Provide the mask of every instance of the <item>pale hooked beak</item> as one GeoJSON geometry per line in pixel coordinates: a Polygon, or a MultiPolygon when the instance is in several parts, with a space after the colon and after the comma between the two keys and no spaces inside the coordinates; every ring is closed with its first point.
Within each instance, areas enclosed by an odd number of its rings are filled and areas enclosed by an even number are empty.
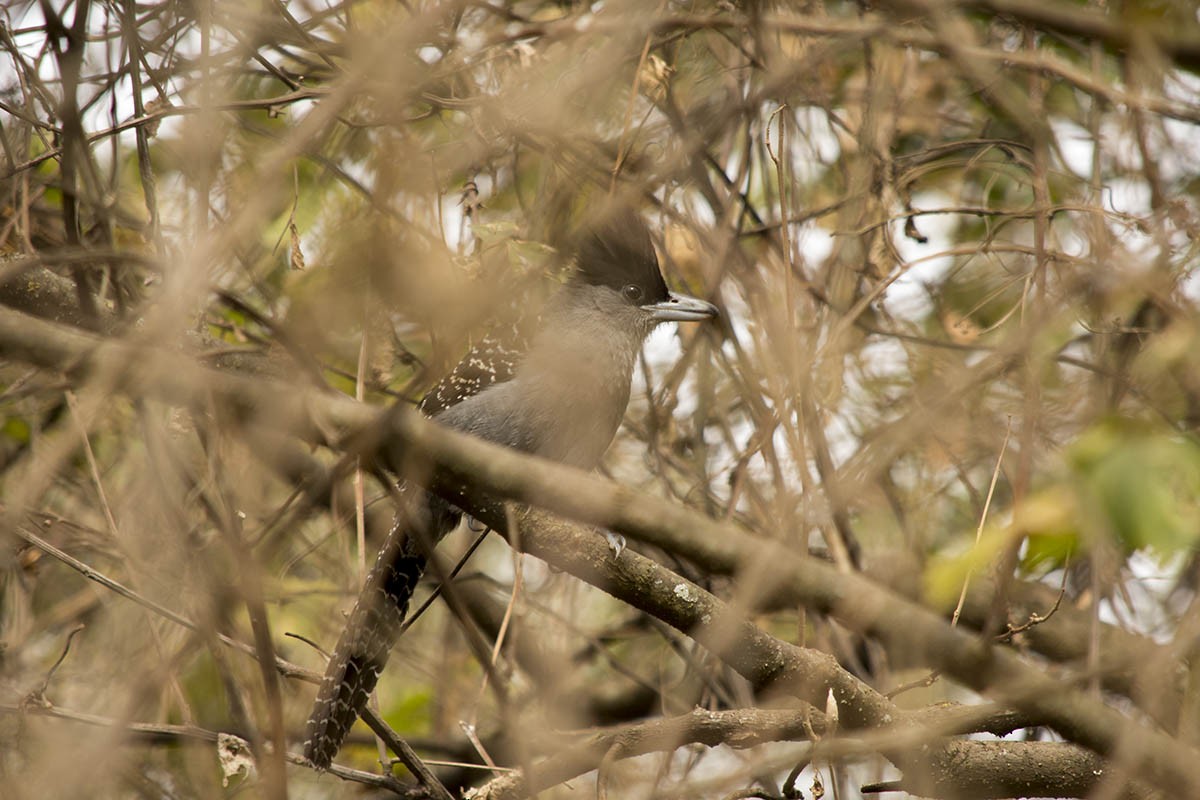
{"type": "Polygon", "coordinates": [[[706,301],[693,297],[670,292],[667,300],[641,306],[642,310],[649,312],[655,322],[672,321],[700,321],[717,316],[718,310],[714,305],[706,301]]]}

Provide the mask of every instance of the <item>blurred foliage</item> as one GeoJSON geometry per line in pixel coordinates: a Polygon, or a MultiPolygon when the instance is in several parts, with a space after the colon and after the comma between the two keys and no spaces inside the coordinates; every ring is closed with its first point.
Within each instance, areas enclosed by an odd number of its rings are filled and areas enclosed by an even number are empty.
{"type": "MultiPolygon", "coordinates": [[[[668,282],[721,304],[720,325],[660,332],[650,339],[628,421],[604,468],[623,481],[812,552],[854,570],[900,565],[897,585],[950,608],[967,582],[1045,581],[1080,615],[1120,610],[1118,626],[1187,636],[1200,526],[1200,291],[1200,91],[1195,3],[835,2],[226,2],[98,3],[10,2],[0,23],[0,304],[133,342],[195,353],[207,363],[353,395],[377,404],[415,401],[485,330],[544,298],[564,275],[563,244],[590,209],[613,193],[635,200],[653,223],[668,282]],[[1173,590],[1138,592],[1137,553],[1150,553],[1175,582],[1173,590]]],[[[47,674],[75,623],[88,624],[71,653],[46,694],[57,706],[126,721],[171,721],[258,736],[268,709],[256,663],[221,646],[215,634],[253,642],[233,539],[248,543],[279,655],[319,671],[320,656],[284,631],[332,644],[360,579],[350,469],[341,454],[271,437],[246,420],[165,408],[154,398],[119,398],[105,379],[39,372],[0,362],[0,486],[9,528],[28,530],[195,623],[189,631],[102,588],[20,540],[5,538],[0,666],[9,715],[47,674]],[[334,472],[339,500],[316,498],[299,462],[334,472]]],[[[482,760],[458,722],[469,718],[507,766],[524,764],[513,737],[541,745],[562,727],[589,727],[593,688],[629,719],[746,702],[751,690],[688,640],[570,580],[544,576],[525,585],[497,663],[511,697],[486,690],[454,615],[433,612],[408,633],[383,685],[385,718],[440,756],[482,760]]],[[[0,732],[0,782],[53,796],[212,796],[220,776],[215,760],[142,742],[69,770],[60,766],[80,731],[29,716],[38,738],[0,732]]],[[[865,649],[815,614],[800,615],[682,560],[672,568],[760,611],[763,629],[858,664],[865,649]]],[[[713,757],[728,784],[703,784],[688,771],[629,767],[630,793],[722,797],[750,783],[725,751],[713,757]]],[[[472,559],[502,609],[514,580],[507,553],[472,559]]],[[[288,736],[298,741],[313,689],[285,680],[282,702],[288,736]]],[[[299,797],[353,796],[353,785],[293,768],[299,797]]],[[[903,682],[882,658],[855,672],[885,692],[903,682]]],[[[387,491],[367,480],[367,512],[387,508],[387,491]]],[[[346,761],[369,770],[374,748],[350,747],[346,761]]],[[[491,773],[444,770],[455,785],[478,783],[491,773]]]]}
{"type": "Polygon", "coordinates": [[[1125,556],[1144,550],[1165,563],[1194,552],[1200,532],[1200,447],[1193,437],[1167,428],[1121,417],[1102,420],[1074,440],[1064,451],[1062,466],[1044,476],[1046,485],[1023,503],[1009,525],[990,525],[967,554],[939,562],[928,574],[927,587],[932,602],[939,605],[951,604],[962,584],[971,574],[985,572],[998,561],[1003,548],[1025,540],[1021,568],[1034,575],[1068,567],[1073,559],[1094,549],[1116,548],[1125,556]]]}
{"type": "Polygon", "coordinates": [[[1190,436],[1157,426],[1149,426],[1115,417],[1100,423],[1074,441],[1066,453],[1069,469],[1077,487],[1077,504],[1084,514],[1082,527],[1094,537],[1112,537],[1127,553],[1147,547],[1163,557],[1191,550],[1200,535],[1200,445],[1190,436]]]}

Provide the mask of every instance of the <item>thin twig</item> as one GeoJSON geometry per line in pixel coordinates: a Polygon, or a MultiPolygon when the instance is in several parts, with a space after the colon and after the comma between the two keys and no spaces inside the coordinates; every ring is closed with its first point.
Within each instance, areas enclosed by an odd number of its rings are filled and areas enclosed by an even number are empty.
{"type": "Polygon", "coordinates": [[[363,709],[361,717],[372,730],[379,739],[383,740],[419,781],[437,797],[443,800],[456,800],[453,796],[421,760],[407,743],[393,731],[374,709],[368,707],[363,709]]]}
{"type": "MultiPolygon", "coordinates": [[[[997,483],[1006,449],[1010,439],[1012,427],[1010,416],[1000,452],[997,458],[984,504],[975,535],[975,546],[979,545],[997,483]]],[[[957,604],[951,618],[951,627],[956,626],[964,606],[971,576],[969,570],[964,578],[957,604]]]]}

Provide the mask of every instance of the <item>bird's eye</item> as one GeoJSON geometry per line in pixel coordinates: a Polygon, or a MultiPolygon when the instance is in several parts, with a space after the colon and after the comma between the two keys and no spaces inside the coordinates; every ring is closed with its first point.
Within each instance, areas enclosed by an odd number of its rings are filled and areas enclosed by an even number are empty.
{"type": "Polygon", "coordinates": [[[641,300],[643,296],[643,292],[641,288],[635,285],[631,284],[623,287],[622,292],[623,296],[630,302],[637,302],[641,300]]]}

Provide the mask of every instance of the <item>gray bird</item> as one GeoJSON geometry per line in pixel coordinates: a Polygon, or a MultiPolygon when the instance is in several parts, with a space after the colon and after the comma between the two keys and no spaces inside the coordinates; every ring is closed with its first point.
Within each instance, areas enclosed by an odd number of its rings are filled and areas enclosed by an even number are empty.
{"type": "MultiPolygon", "coordinates": [[[[574,245],[576,265],[565,285],[549,300],[534,331],[523,342],[485,338],[423,399],[420,409],[442,425],[506,446],[586,470],[595,467],[611,442],[623,418],[629,398],[633,368],[643,340],[656,325],[665,321],[700,321],[717,315],[716,307],[703,300],[670,292],[663,280],[647,227],[635,212],[613,211],[579,237],[574,245]]],[[[317,768],[327,768],[375,686],[401,630],[411,596],[426,566],[425,551],[456,527],[462,513],[437,496],[409,487],[404,491],[412,501],[399,515],[377,558],[329,662],[305,731],[304,754],[317,768]]]]}

